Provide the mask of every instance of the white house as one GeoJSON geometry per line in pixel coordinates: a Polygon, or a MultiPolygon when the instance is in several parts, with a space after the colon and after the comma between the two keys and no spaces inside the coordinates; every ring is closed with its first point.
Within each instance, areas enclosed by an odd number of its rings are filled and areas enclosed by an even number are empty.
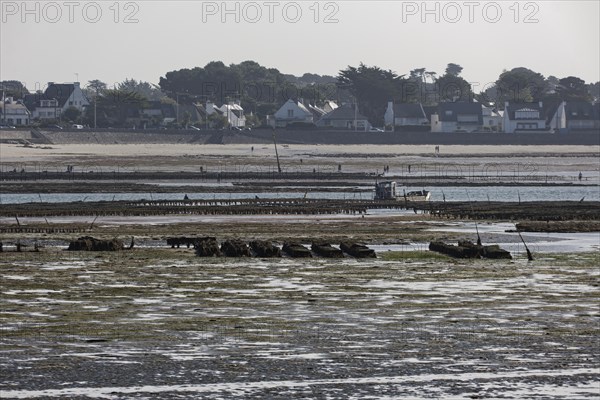
{"type": "Polygon", "coordinates": [[[14,101],[12,97],[8,97],[1,101],[0,102],[0,120],[3,124],[20,126],[23,125],[29,125],[30,123],[31,116],[30,112],[24,104],[18,101],[14,101]]]}
{"type": "Polygon", "coordinates": [[[431,114],[431,132],[468,132],[481,131],[483,123],[482,104],[474,102],[453,102],[449,103],[439,103],[437,113],[431,114]]]}
{"type": "Polygon", "coordinates": [[[323,116],[316,124],[319,127],[330,128],[345,129],[361,131],[369,131],[370,125],[367,118],[358,112],[357,108],[349,105],[344,105],[337,108],[323,116]]]}
{"type": "Polygon", "coordinates": [[[419,103],[404,103],[394,104],[393,102],[389,102],[384,117],[385,125],[387,126],[408,128],[409,127],[421,127],[425,125],[429,125],[429,121],[421,104],[419,103]]]}
{"type": "Polygon", "coordinates": [[[245,127],[246,123],[246,118],[244,112],[244,110],[238,102],[231,102],[227,104],[223,104],[221,107],[217,107],[215,104],[210,101],[209,100],[206,104],[205,110],[207,115],[211,115],[215,113],[219,114],[226,118],[228,123],[229,127],[234,127],[241,128],[245,127]]]}
{"type": "Polygon", "coordinates": [[[482,105],[482,130],[484,131],[501,132],[502,130],[503,116],[496,110],[488,106],[482,105]]]}
{"type": "Polygon", "coordinates": [[[90,104],[84,93],[81,89],[79,82],[57,84],[59,83],[49,82],[47,87],[43,94],[34,94],[26,95],[24,99],[24,103],[32,113],[33,119],[58,119],[68,108],[73,107],[77,109],[81,112],[90,104]]]}
{"type": "Polygon", "coordinates": [[[63,110],[60,106],[58,100],[54,99],[42,99],[37,102],[37,105],[34,106],[32,113],[33,118],[38,119],[59,119],[62,114],[63,110]]]}
{"type": "Polygon", "coordinates": [[[562,101],[555,108],[550,114],[550,118],[549,118],[547,126],[554,132],[558,132],[565,129],[567,125],[566,106],[566,102],[562,101]]]}
{"type": "Polygon", "coordinates": [[[338,106],[334,101],[330,100],[326,100],[322,108],[325,112],[325,113],[329,113],[339,107],[338,106]]]}
{"type": "Polygon", "coordinates": [[[546,119],[543,112],[543,104],[541,101],[538,103],[513,103],[505,102],[505,108],[503,126],[505,133],[526,132],[550,132],[546,127],[546,119]]]}
{"type": "Polygon", "coordinates": [[[240,128],[245,127],[246,122],[246,118],[244,112],[244,110],[239,103],[228,103],[230,104],[225,104],[221,106],[221,110],[223,114],[227,119],[228,123],[230,127],[236,127],[240,128]]]}
{"type": "Polygon", "coordinates": [[[280,107],[280,108],[273,116],[269,116],[267,119],[268,124],[274,127],[285,127],[290,124],[295,123],[313,123],[314,119],[313,113],[303,104],[301,100],[297,101],[290,99],[280,107]]]}
{"type": "Polygon", "coordinates": [[[315,105],[307,104],[309,105],[305,106],[313,115],[313,121],[317,121],[327,114],[327,112],[321,108],[315,105]]]}

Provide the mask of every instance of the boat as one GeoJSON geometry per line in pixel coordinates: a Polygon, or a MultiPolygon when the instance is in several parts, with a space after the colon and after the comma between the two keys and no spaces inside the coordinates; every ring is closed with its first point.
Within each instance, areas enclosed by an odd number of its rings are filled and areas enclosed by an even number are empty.
{"type": "Polygon", "coordinates": [[[397,182],[393,181],[376,182],[375,189],[375,200],[394,200],[410,202],[417,202],[428,201],[430,197],[430,192],[425,190],[413,191],[406,192],[406,190],[404,190],[399,194],[397,182]]]}

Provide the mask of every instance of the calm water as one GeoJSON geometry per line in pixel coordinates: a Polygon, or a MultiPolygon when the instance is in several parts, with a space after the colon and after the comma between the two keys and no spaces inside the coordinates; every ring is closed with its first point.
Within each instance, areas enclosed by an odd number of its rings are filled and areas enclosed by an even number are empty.
{"type": "MultiPolygon", "coordinates": [[[[442,201],[445,196],[446,201],[507,201],[541,201],[578,201],[583,198],[588,201],[600,201],[600,186],[551,186],[547,187],[535,186],[524,186],[450,187],[425,187],[424,189],[431,191],[431,201],[442,201]]],[[[80,201],[135,201],[143,199],[150,200],[182,200],[186,194],[191,199],[242,199],[259,197],[264,198],[302,198],[307,193],[303,190],[288,192],[232,193],[219,192],[216,187],[214,193],[185,193],[181,192],[165,193],[65,193],[40,194],[34,193],[0,194],[0,204],[9,204],[47,202],[54,203],[80,201]]],[[[309,191],[305,197],[312,199],[349,199],[364,200],[373,198],[373,192],[354,192],[347,190],[341,189],[337,192],[329,192],[309,191]]],[[[422,189],[421,187],[408,187],[406,191],[422,189]]]]}

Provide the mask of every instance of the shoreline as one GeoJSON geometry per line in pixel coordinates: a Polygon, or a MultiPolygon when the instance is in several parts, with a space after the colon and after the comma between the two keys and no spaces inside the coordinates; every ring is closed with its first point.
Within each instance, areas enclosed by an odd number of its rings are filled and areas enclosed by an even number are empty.
{"type": "MultiPolygon", "coordinates": [[[[471,157],[510,157],[529,156],[544,157],[561,155],[576,157],[600,157],[600,146],[595,145],[440,145],[440,153],[437,158],[432,145],[370,144],[359,145],[355,144],[277,144],[281,157],[319,156],[324,157],[399,156],[422,156],[440,159],[456,156],[471,157]]],[[[116,157],[131,156],[135,157],[154,156],[183,156],[191,154],[198,156],[247,156],[260,157],[265,155],[274,156],[274,148],[272,143],[247,144],[211,144],[177,143],[161,144],[151,143],[101,144],[60,144],[27,146],[2,143],[1,162],[21,161],[28,158],[50,157],[54,158],[78,155],[87,156],[105,156],[116,157]]]]}

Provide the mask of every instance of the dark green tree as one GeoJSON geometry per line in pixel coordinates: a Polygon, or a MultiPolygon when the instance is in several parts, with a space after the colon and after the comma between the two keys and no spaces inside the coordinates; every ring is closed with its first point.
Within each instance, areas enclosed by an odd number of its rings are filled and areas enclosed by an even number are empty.
{"type": "Polygon", "coordinates": [[[92,80],[88,81],[87,87],[85,89],[86,95],[88,99],[92,99],[96,96],[100,94],[105,90],[107,89],[107,85],[106,83],[96,79],[97,80],[92,80]]]}
{"type": "Polygon", "coordinates": [[[459,76],[446,73],[446,74],[440,77],[436,80],[437,94],[438,92],[440,102],[470,101],[472,100],[472,94],[471,85],[466,80],[459,76]]]}
{"type": "Polygon", "coordinates": [[[548,92],[548,84],[543,75],[526,68],[518,67],[508,71],[504,71],[496,82],[496,88],[498,92],[498,101],[503,106],[505,101],[516,102],[533,102],[542,100],[548,92]]]}
{"type": "Polygon", "coordinates": [[[459,76],[463,69],[463,67],[458,64],[452,63],[448,63],[445,71],[445,75],[447,75],[457,77],[459,76]]]}
{"type": "Polygon", "coordinates": [[[387,69],[387,71],[375,66],[370,67],[362,63],[357,67],[348,66],[345,70],[340,71],[338,78],[338,87],[348,90],[358,104],[359,111],[365,115],[373,125],[383,126],[383,118],[388,101],[401,98],[403,89],[403,79],[394,72],[387,69]]]}
{"type": "Polygon", "coordinates": [[[246,112],[260,113],[264,109],[272,109],[267,104],[279,106],[289,97],[298,97],[298,91],[295,85],[286,81],[285,77],[277,69],[267,68],[253,61],[244,61],[243,63],[227,66],[221,62],[210,62],[202,68],[184,69],[168,72],[165,76],[160,78],[159,86],[163,92],[173,99],[177,98],[180,103],[203,102],[210,100],[220,104],[235,100],[239,100],[246,112]]]}
{"type": "MultiPolygon", "coordinates": [[[[117,89],[106,89],[96,98],[97,116],[97,122],[99,127],[114,126],[123,126],[128,118],[138,115],[141,109],[147,105],[147,99],[137,93],[133,92],[124,91],[117,89]]],[[[86,121],[89,121],[90,117],[93,119],[94,107],[93,103],[91,107],[87,107],[86,116],[86,121]]]]}
{"type": "Polygon", "coordinates": [[[588,84],[588,90],[594,102],[596,102],[600,101],[600,82],[595,82],[597,83],[592,83],[588,84]]]}
{"type": "Polygon", "coordinates": [[[119,90],[138,93],[143,96],[149,100],[160,100],[166,96],[161,90],[159,86],[148,82],[142,81],[137,81],[134,79],[126,79],[126,80],[118,84],[117,87],[119,90]]]}
{"type": "Polygon", "coordinates": [[[592,101],[594,97],[590,94],[588,85],[586,85],[585,81],[577,77],[571,76],[564,78],[560,79],[556,88],[556,91],[560,97],[564,101],[592,101]]]}
{"type": "Polygon", "coordinates": [[[12,97],[16,100],[19,99],[23,99],[24,95],[30,94],[28,90],[22,82],[13,80],[0,81],[0,97],[3,93],[5,97],[12,97]]]}
{"type": "Polygon", "coordinates": [[[71,106],[64,111],[62,115],[62,119],[68,121],[72,123],[78,122],[81,116],[81,111],[75,107],[71,106]]]}

